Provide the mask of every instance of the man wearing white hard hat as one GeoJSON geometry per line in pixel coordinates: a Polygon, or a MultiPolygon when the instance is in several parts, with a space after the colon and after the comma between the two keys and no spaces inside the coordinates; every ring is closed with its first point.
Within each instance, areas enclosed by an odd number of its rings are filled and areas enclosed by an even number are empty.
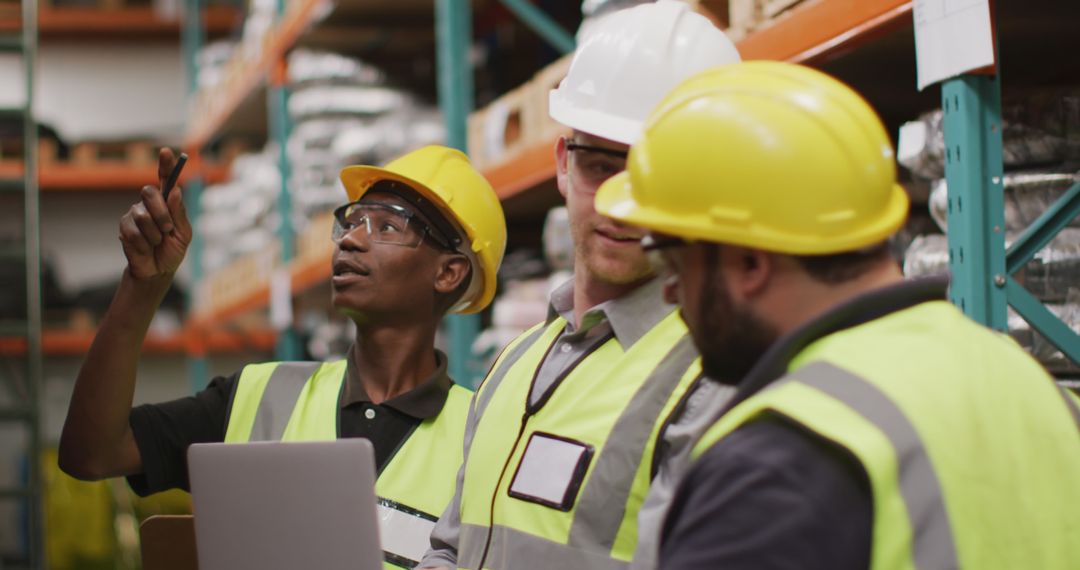
{"type": "Polygon", "coordinates": [[[420,564],[426,568],[626,568],[636,556],[650,566],[655,559],[658,530],[670,491],[646,499],[653,481],[685,442],[668,440],[667,427],[700,377],[698,356],[677,309],[663,300],[662,287],[639,244],[644,231],[596,214],[593,194],[606,179],[624,170],[628,148],[639,136],[644,118],[670,89],[698,71],[740,60],[732,42],[706,19],[679,1],[663,1],[616,12],[597,22],[575,54],[567,76],[550,97],[551,117],[574,131],[556,143],[557,185],[567,204],[575,247],[574,277],[550,295],[549,317],[507,345],[477,392],[466,431],[466,453],[455,496],[432,534],[432,548],[420,564]]]}

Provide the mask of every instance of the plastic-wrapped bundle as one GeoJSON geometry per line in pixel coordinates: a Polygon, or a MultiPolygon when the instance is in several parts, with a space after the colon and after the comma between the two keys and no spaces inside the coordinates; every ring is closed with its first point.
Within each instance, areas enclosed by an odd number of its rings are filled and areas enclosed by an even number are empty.
{"type": "Polygon", "coordinates": [[[280,225],[280,217],[276,210],[281,181],[275,158],[277,153],[273,145],[268,145],[263,153],[239,155],[231,164],[231,180],[227,183],[208,186],[200,198],[200,234],[204,240],[203,268],[208,274],[220,268],[239,255],[264,248],[272,241],[274,233],[280,225]]]}
{"type": "MultiPolygon", "coordinates": [[[[1071,172],[1051,171],[1023,171],[1010,173],[1004,175],[1004,184],[1005,224],[1007,232],[1018,232],[1023,230],[1044,212],[1075,183],[1080,182],[1080,174],[1071,172]]],[[[948,202],[947,185],[945,179],[940,179],[934,183],[929,202],[929,209],[934,220],[943,231],[947,231],[948,202]]],[[[1071,222],[1071,227],[1080,227],[1080,216],[1071,222]]]]}
{"type": "Polygon", "coordinates": [[[919,277],[949,274],[949,260],[948,241],[946,236],[941,234],[929,234],[916,237],[906,251],[904,259],[904,274],[908,277],[919,277]]]}
{"type": "Polygon", "coordinates": [[[340,158],[344,164],[379,164],[376,151],[383,134],[385,125],[378,122],[348,125],[336,134],[330,148],[333,153],[340,158]]]}
{"type": "Polygon", "coordinates": [[[373,123],[372,119],[356,117],[336,117],[332,118],[316,117],[295,123],[289,137],[287,145],[287,152],[290,162],[295,162],[303,160],[307,154],[313,151],[318,152],[331,152],[334,141],[341,132],[348,129],[365,128],[373,123]]]}
{"type": "Polygon", "coordinates": [[[376,116],[399,110],[408,103],[407,93],[389,87],[326,85],[317,85],[299,89],[293,92],[288,102],[289,114],[295,121],[319,115],[340,116],[376,116]]]}
{"type": "MultiPolygon", "coordinates": [[[[1080,229],[1065,229],[1033,258],[1015,278],[1038,299],[1049,302],[1064,302],[1072,290],[1080,286],[1080,229]]],[[[905,253],[904,272],[906,276],[912,277],[947,274],[949,270],[949,249],[947,236],[939,234],[918,236],[905,253]]],[[[1009,235],[1007,241],[1015,236],[1009,235]]]]}
{"type": "Polygon", "coordinates": [[[1062,138],[1065,142],[1065,161],[1074,163],[1080,161],[1080,89],[1074,87],[1063,89],[1041,89],[1021,94],[1004,103],[1002,107],[1002,119],[1008,123],[1028,125],[1045,133],[1062,138]]]}
{"type": "MultiPolygon", "coordinates": [[[[904,124],[900,130],[900,139],[897,151],[897,160],[916,175],[928,179],[935,179],[944,177],[945,149],[943,123],[943,114],[939,109],[920,116],[918,120],[904,124]]],[[[1006,168],[1019,168],[1062,163],[1068,158],[1066,138],[1025,124],[1003,121],[1003,160],[1006,168]]]]}
{"type": "Polygon", "coordinates": [[[292,51],[288,57],[288,80],[294,86],[312,83],[327,83],[365,85],[373,86],[382,84],[386,78],[382,71],[357,59],[334,53],[301,48],[292,51]]]}
{"type": "MultiPolygon", "coordinates": [[[[1077,173],[1047,172],[1017,172],[1005,176],[1006,190],[1007,195],[1011,192],[1014,201],[1022,223],[1025,227],[1029,225],[1042,214],[1075,183],[1080,182],[1080,177],[1077,173]]],[[[1080,227],[1080,216],[1070,222],[1072,227],[1080,227]]]]}
{"type": "MultiPolygon", "coordinates": [[[[1080,366],[1070,361],[1061,351],[1042,335],[1036,331],[1021,317],[1009,308],[1008,322],[1009,334],[1015,340],[1037,360],[1049,369],[1056,373],[1073,373],[1080,372],[1080,366]]],[[[1053,314],[1057,316],[1071,329],[1075,332],[1080,333],[1080,304],[1072,302],[1063,304],[1047,304],[1046,308],[1053,314]]]]}
{"type": "Polygon", "coordinates": [[[436,107],[421,106],[414,109],[411,117],[405,125],[407,144],[406,152],[425,146],[433,144],[445,144],[446,138],[445,122],[440,111],[436,107]]]}
{"type": "Polygon", "coordinates": [[[1070,228],[1062,231],[1043,249],[1039,251],[1025,267],[1018,278],[1031,293],[1041,300],[1060,303],[1066,300],[1071,290],[1080,286],[1080,230],[1070,228]]]}
{"type": "Polygon", "coordinates": [[[202,91],[215,89],[225,79],[225,66],[233,55],[237,46],[236,42],[223,40],[210,43],[200,49],[197,56],[198,64],[197,80],[198,89],[202,91]]]}

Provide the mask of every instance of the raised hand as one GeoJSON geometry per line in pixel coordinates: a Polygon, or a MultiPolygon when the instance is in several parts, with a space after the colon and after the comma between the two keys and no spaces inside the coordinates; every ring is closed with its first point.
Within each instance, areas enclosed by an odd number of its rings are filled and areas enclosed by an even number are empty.
{"type": "MultiPolygon", "coordinates": [[[[192,238],[192,230],[182,198],[182,191],[178,186],[170,192],[168,202],[163,198],[160,186],[147,185],[142,188],[140,201],[132,205],[120,220],[120,238],[131,276],[139,280],[173,275],[183,260],[192,238]]],[[[158,173],[159,184],[163,184],[177,160],[170,148],[162,148],[159,153],[158,173]]]]}

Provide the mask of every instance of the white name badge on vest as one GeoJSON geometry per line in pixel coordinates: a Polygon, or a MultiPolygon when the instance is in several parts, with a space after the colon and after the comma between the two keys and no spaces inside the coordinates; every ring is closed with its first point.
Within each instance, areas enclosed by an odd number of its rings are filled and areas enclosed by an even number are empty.
{"type": "Polygon", "coordinates": [[[586,473],[594,451],[591,445],[547,433],[535,432],[530,438],[509,489],[509,495],[515,498],[547,506],[563,511],[569,511],[573,505],[586,473]]]}
{"type": "Polygon", "coordinates": [[[394,564],[408,568],[416,566],[430,546],[429,538],[437,519],[425,513],[386,499],[378,497],[377,513],[380,530],[380,536],[385,560],[394,564]]]}

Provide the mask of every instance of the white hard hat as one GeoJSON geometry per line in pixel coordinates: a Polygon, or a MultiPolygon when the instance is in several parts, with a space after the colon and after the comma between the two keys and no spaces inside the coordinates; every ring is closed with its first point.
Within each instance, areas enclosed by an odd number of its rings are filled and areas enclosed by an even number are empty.
{"type": "Polygon", "coordinates": [[[640,135],[642,124],[650,112],[669,90],[696,73],[715,66],[739,62],[740,57],[733,43],[703,15],[693,12],[686,3],[678,0],[661,0],[655,3],[639,5],[604,16],[589,31],[587,38],[577,49],[566,77],[549,95],[549,111],[552,119],[575,130],[626,144],[632,144],[640,135]]]}

